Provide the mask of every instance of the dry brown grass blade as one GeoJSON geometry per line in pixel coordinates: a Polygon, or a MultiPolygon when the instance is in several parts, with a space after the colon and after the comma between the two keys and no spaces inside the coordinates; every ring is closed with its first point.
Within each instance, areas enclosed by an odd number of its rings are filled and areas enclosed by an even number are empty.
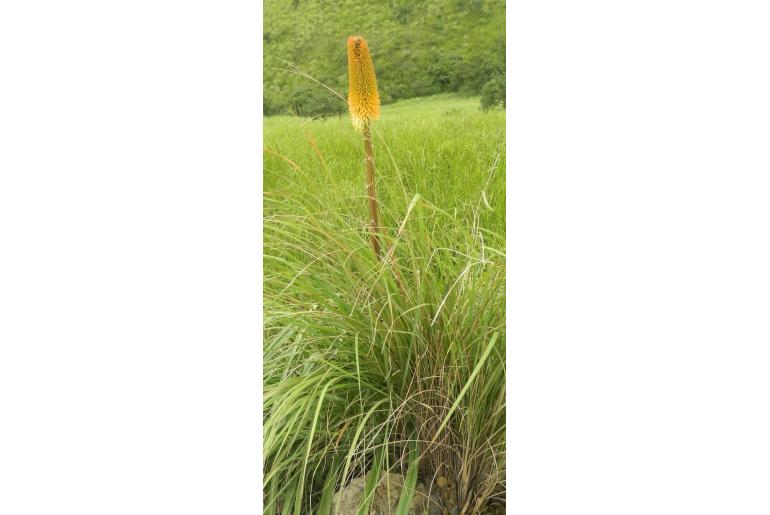
{"type": "Polygon", "coordinates": [[[300,171],[301,171],[301,167],[296,163],[285,156],[265,146],[264,149],[265,152],[272,154],[282,159],[292,166],[295,170],[300,171]]]}
{"type": "Polygon", "coordinates": [[[325,161],[321,152],[317,145],[316,141],[312,135],[306,131],[306,137],[311,147],[314,151],[318,158],[321,164],[322,168],[330,179],[333,180],[333,177],[325,161]]]}

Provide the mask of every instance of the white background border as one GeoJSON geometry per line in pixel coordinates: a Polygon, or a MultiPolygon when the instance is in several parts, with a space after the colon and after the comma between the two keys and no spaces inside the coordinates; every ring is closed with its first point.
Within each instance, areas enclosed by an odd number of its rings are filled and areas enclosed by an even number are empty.
{"type": "Polygon", "coordinates": [[[508,509],[515,514],[739,514],[770,513],[770,126],[770,13],[767,1],[705,2],[668,0],[637,2],[512,1],[508,3],[508,184],[508,509]]]}
{"type": "Polygon", "coordinates": [[[259,512],[260,470],[260,297],[261,5],[257,2],[187,2],[166,0],[111,2],[74,0],[0,3],[0,415],[0,514],[230,514],[259,512]]]}

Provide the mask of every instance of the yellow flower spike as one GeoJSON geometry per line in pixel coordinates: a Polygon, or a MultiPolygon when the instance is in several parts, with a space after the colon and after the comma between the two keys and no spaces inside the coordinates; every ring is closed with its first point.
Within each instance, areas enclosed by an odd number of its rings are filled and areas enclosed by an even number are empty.
{"type": "Polygon", "coordinates": [[[350,36],[347,43],[348,57],[349,84],[348,105],[354,127],[361,132],[369,126],[370,121],[379,118],[380,103],[375,74],[373,64],[366,41],[362,36],[350,36]]]}

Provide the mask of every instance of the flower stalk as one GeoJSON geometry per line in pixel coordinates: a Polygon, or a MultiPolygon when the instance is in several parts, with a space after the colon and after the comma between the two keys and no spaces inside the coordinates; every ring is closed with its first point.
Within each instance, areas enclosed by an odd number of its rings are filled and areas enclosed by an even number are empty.
{"type": "Polygon", "coordinates": [[[378,234],[383,231],[379,221],[378,207],[375,184],[375,173],[373,153],[370,131],[368,127],[364,131],[363,135],[365,154],[365,165],[367,185],[367,195],[369,200],[371,231],[371,243],[374,251],[378,258],[381,257],[381,252],[378,234]]]}
{"type": "Polygon", "coordinates": [[[371,122],[379,117],[380,103],[373,63],[365,39],[359,36],[350,36],[347,43],[348,57],[349,85],[348,104],[352,122],[355,128],[362,133],[364,145],[367,192],[370,214],[370,241],[376,257],[381,258],[381,249],[379,236],[383,229],[380,225],[375,183],[375,169],[370,126],[371,122]]]}

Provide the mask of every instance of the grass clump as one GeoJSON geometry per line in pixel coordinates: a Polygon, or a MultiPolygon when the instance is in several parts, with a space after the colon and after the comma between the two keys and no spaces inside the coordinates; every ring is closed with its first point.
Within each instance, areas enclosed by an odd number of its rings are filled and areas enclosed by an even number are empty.
{"type": "Polygon", "coordinates": [[[382,119],[373,136],[379,159],[383,259],[378,259],[369,244],[365,196],[360,175],[360,138],[346,121],[315,121],[308,124],[289,118],[266,119],[264,250],[264,412],[265,508],[267,513],[329,513],[332,493],[367,471],[399,473],[429,484],[439,476],[449,479],[459,512],[474,513],[504,499],[505,443],[505,273],[503,112],[479,113],[476,100],[441,97],[383,108],[382,119]]]}

